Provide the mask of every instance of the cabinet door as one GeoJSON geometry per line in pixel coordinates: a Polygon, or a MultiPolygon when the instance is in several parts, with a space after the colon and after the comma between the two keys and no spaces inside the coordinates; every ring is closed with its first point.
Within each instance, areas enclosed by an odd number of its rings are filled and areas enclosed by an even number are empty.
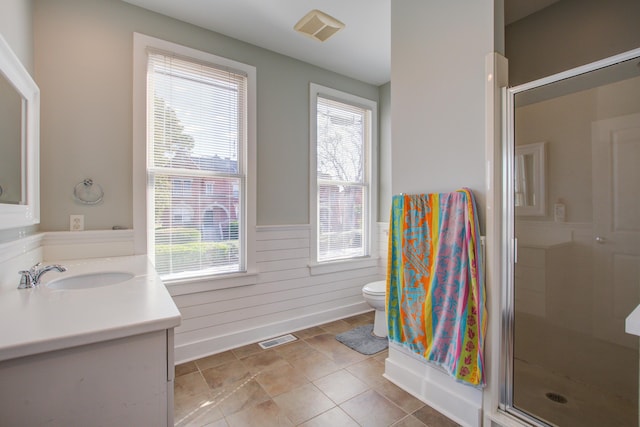
{"type": "Polygon", "coordinates": [[[0,362],[0,425],[21,426],[158,426],[174,425],[166,419],[170,413],[168,406],[167,330],[145,334],[0,362]]]}

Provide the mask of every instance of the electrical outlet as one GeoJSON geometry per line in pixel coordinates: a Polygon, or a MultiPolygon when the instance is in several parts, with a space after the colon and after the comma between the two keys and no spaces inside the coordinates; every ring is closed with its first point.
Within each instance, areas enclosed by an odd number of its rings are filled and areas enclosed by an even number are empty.
{"type": "Polygon", "coordinates": [[[84,229],[84,215],[70,215],[70,231],[83,231],[84,229]]]}

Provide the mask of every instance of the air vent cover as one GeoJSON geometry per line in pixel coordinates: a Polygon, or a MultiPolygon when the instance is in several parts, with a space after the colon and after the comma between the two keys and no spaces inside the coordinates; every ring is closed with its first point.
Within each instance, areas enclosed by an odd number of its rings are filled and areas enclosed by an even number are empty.
{"type": "Polygon", "coordinates": [[[318,41],[324,42],[341,29],[344,28],[345,24],[321,11],[317,10],[312,10],[303,17],[294,27],[295,30],[304,34],[318,41]]]}
{"type": "Polygon", "coordinates": [[[297,338],[290,334],[288,334],[258,343],[262,349],[267,349],[287,343],[297,340],[297,338]]]}

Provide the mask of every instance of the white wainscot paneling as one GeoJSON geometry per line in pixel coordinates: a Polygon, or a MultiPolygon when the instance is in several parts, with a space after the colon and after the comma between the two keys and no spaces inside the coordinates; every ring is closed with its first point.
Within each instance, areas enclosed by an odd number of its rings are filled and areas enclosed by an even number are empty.
{"type": "MultiPolygon", "coordinates": [[[[233,348],[317,325],[372,310],[362,297],[361,287],[368,282],[383,278],[384,268],[379,265],[311,276],[309,271],[310,255],[310,227],[306,225],[258,227],[256,247],[258,278],[256,284],[213,291],[174,295],[174,299],[183,317],[182,325],[175,330],[176,364],[233,348]]],[[[377,235],[376,239],[386,241],[386,236],[377,235]]],[[[378,227],[379,235],[383,228],[378,227]]]]}

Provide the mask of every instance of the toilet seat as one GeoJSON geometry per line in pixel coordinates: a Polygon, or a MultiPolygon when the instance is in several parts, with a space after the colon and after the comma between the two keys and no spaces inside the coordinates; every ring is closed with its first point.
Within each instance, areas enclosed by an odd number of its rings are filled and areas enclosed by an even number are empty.
{"type": "Polygon", "coordinates": [[[380,281],[372,282],[367,284],[362,288],[363,292],[369,295],[378,296],[384,296],[386,293],[386,280],[382,280],[384,281],[380,281]]]}

